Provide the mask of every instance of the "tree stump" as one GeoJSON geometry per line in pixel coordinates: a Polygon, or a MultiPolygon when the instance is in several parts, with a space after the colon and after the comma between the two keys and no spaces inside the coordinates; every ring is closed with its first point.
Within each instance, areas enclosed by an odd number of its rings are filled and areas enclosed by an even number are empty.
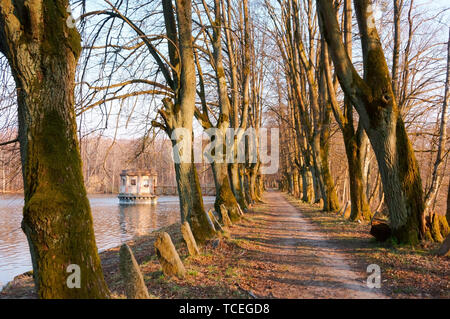
{"type": "Polygon", "coordinates": [[[135,259],[133,254],[131,250],[127,244],[123,244],[120,249],[119,256],[119,266],[121,275],[125,284],[126,295],[128,299],[148,299],[149,297],[148,291],[138,264],[135,259]]]}
{"type": "Polygon", "coordinates": [[[186,272],[183,264],[174,246],[170,237],[166,232],[161,232],[158,236],[154,244],[160,264],[161,264],[163,273],[168,276],[176,276],[180,278],[184,278],[186,272]]]}
{"type": "Polygon", "coordinates": [[[372,224],[370,231],[370,235],[374,236],[377,241],[382,242],[386,241],[392,234],[391,230],[388,224],[384,222],[376,221],[375,219],[372,224]]]}
{"type": "MultiPolygon", "coordinates": [[[[209,223],[216,232],[218,228],[215,221],[216,219],[214,215],[212,213],[211,208],[207,213],[205,210],[206,217],[209,223]]],[[[220,227],[220,224],[219,225],[220,227]]]]}
{"type": "Polygon", "coordinates": [[[215,216],[213,211],[210,209],[207,213],[209,219],[213,224],[214,228],[217,230],[223,231],[223,229],[219,222],[215,216]]]}
{"type": "Polygon", "coordinates": [[[242,209],[238,203],[237,205],[238,211],[241,216],[244,216],[244,213],[242,209]]]}
{"type": "Polygon", "coordinates": [[[448,235],[442,244],[437,253],[440,256],[450,256],[450,235],[448,235]]]}
{"type": "Polygon", "coordinates": [[[189,223],[186,221],[181,225],[181,230],[183,238],[187,246],[190,255],[193,256],[197,255],[200,253],[194,237],[191,230],[189,223]]]}
{"type": "Polygon", "coordinates": [[[220,206],[220,210],[221,220],[224,226],[227,227],[231,226],[232,224],[230,217],[229,217],[227,209],[224,204],[221,204],[220,206]]]}

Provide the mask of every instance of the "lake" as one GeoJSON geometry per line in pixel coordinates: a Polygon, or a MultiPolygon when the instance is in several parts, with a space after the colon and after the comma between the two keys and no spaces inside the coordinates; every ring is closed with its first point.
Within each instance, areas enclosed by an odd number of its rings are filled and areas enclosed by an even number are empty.
{"type": "MultiPolygon", "coordinates": [[[[119,205],[116,195],[89,195],[90,202],[93,216],[96,241],[99,251],[101,251],[118,246],[129,240],[180,221],[179,200],[177,196],[159,196],[157,205],[119,205]]],[[[0,288],[16,276],[32,269],[30,253],[26,237],[20,227],[22,219],[23,196],[17,195],[1,195],[0,200],[0,288]]],[[[205,209],[213,207],[215,196],[204,196],[205,209]]]]}

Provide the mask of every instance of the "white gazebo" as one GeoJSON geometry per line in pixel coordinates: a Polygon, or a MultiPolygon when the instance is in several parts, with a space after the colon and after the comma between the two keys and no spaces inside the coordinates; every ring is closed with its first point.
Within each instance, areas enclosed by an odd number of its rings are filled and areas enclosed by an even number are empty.
{"type": "Polygon", "coordinates": [[[157,174],[152,170],[122,170],[122,173],[120,175],[120,192],[118,196],[120,204],[148,203],[156,203],[157,199],[156,192],[157,178],[157,174]]]}

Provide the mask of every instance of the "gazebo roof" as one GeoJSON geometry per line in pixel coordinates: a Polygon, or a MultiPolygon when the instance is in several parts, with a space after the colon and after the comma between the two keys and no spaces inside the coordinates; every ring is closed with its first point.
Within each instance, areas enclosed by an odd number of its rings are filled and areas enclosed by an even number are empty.
{"type": "Polygon", "coordinates": [[[155,176],[157,175],[155,171],[153,169],[143,170],[131,169],[127,169],[129,170],[122,170],[120,176],[155,176]]]}

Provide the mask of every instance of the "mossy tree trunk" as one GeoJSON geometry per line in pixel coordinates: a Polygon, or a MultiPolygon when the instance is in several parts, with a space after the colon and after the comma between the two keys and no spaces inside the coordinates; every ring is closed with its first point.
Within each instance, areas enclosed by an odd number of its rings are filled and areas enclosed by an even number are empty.
{"type": "Polygon", "coordinates": [[[312,175],[310,171],[306,166],[305,164],[302,168],[302,198],[301,196],[302,201],[306,202],[307,203],[312,203],[314,200],[314,194],[312,182],[312,175]]]}
{"type": "Polygon", "coordinates": [[[301,172],[302,178],[302,191],[301,200],[307,203],[313,203],[315,200],[314,186],[311,161],[310,149],[307,144],[306,139],[301,133],[302,128],[301,127],[302,125],[299,112],[294,112],[295,118],[295,124],[297,137],[299,148],[302,154],[301,172]]]}
{"type": "Polygon", "coordinates": [[[331,55],[339,81],[346,95],[355,107],[359,114],[361,122],[368,136],[377,159],[390,216],[390,226],[396,239],[402,243],[416,244],[424,236],[423,225],[424,201],[421,180],[416,159],[410,142],[393,93],[391,80],[381,44],[375,25],[372,8],[369,0],[358,0],[354,1],[361,39],[364,69],[364,79],[360,78],[351,61],[342,42],[334,7],[329,0],[317,0],[321,31],[329,46],[331,55]]]}
{"type": "Polygon", "coordinates": [[[221,212],[220,207],[223,204],[227,210],[229,216],[232,222],[239,220],[240,216],[238,204],[236,199],[231,189],[228,176],[227,163],[212,163],[212,167],[216,189],[216,197],[214,207],[217,212],[221,212]]]}
{"type": "Polygon", "coordinates": [[[325,59],[328,58],[324,53],[324,43],[322,42],[321,56],[320,75],[319,82],[320,80],[319,92],[320,114],[320,145],[319,149],[321,177],[325,196],[322,197],[324,201],[323,206],[324,211],[339,211],[339,202],[334,181],[332,177],[329,165],[329,142],[330,138],[331,110],[331,105],[329,101],[329,93],[327,89],[325,67],[324,68],[325,59]]]}
{"type": "MultiPolygon", "coordinates": [[[[257,181],[259,169],[259,163],[254,163],[248,170],[248,196],[251,200],[251,202],[258,202],[262,201],[257,190],[258,184],[257,186],[257,181]]],[[[291,173],[291,177],[293,184],[293,194],[295,195],[297,191],[296,188],[298,185],[295,181],[295,175],[291,173]]]]}
{"type": "Polygon", "coordinates": [[[323,210],[326,211],[339,211],[339,201],[337,196],[336,189],[331,173],[329,166],[329,161],[328,157],[329,151],[329,139],[330,131],[329,127],[330,121],[329,113],[331,110],[327,108],[324,112],[328,115],[324,115],[324,119],[322,123],[322,127],[320,141],[321,146],[320,149],[321,166],[320,168],[323,181],[324,192],[327,196],[323,196],[324,201],[323,210]]]}
{"type": "Polygon", "coordinates": [[[285,62],[290,70],[289,79],[292,83],[293,95],[298,106],[299,119],[306,141],[303,148],[310,154],[310,160],[305,160],[310,163],[314,192],[314,201],[318,202],[322,197],[325,210],[338,208],[338,203],[334,200],[337,196],[332,181],[328,164],[323,162],[322,158],[327,157],[328,151],[320,149],[324,145],[322,137],[322,122],[321,115],[324,111],[320,108],[326,104],[319,102],[321,93],[325,92],[319,85],[320,76],[318,59],[319,48],[315,46],[312,40],[315,36],[313,28],[314,18],[312,7],[312,2],[305,3],[308,12],[305,19],[309,26],[304,31],[300,25],[300,3],[296,0],[280,3],[283,17],[279,20],[272,10],[272,17],[276,25],[281,20],[284,25],[279,27],[285,30],[284,41],[287,46],[281,45],[285,62]],[[305,46],[303,32],[308,33],[309,42],[305,46]]]}
{"type": "Polygon", "coordinates": [[[246,203],[243,187],[242,176],[240,173],[241,170],[239,166],[239,163],[232,163],[228,165],[229,175],[231,187],[232,190],[238,203],[243,210],[246,210],[248,206],[247,201],[246,203]]]}
{"type": "MultiPolygon", "coordinates": [[[[261,201],[263,193],[265,189],[264,186],[264,177],[263,175],[259,173],[257,176],[256,187],[256,194],[257,196],[261,201]]],[[[296,177],[297,181],[298,186],[299,184],[298,185],[299,180],[299,175],[297,170],[296,169],[297,173],[296,177]]],[[[297,199],[299,196],[299,192],[298,190],[297,199]]]]}
{"type": "Polygon", "coordinates": [[[446,218],[449,225],[450,223],[450,182],[449,184],[447,196],[447,201],[446,218]]]}
{"type": "Polygon", "coordinates": [[[94,236],[93,222],[89,203],[83,181],[81,160],[76,133],[76,125],[74,109],[74,80],[77,61],[81,50],[80,37],[75,28],[70,29],[66,24],[68,1],[20,1],[2,0],[0,4],[0,51],[8,58],[17,88],[19,123],[19,133],[25,200],[22,227],[28,239],[33,265],[33,274],[39,297],[44,298],[109,298],[109,292],[105,282],[94,236]],[[80,270],[80,287],[69,288],[67,267],[72,264],[78,265],[80,270]]]}
{"type": "MultiPolygon", "coordinates": [[[[350,190],[351,210],[350,219],[354,221],[359,220],[370,220],[372,215],[369,206],[366,195],[363,175],[362,162],[363,141],[367,139],[360,122],[355,132],[353,116],[353,107],[347,97],[344,98],[344,107],[342,112],[334,98],[336,95],[332,78],[328,50],[326,43],[324,43],[324,63],[327,86],[331,96],[331,104],[334,116],[343,134],[344,143],[349,171],[350,190]]],[[[352,9],[351,0],[344,0],[344,46],[349,57],[352,57],[352,9]]]]}
{"type": "Polygon", "coordinates": [[[200,185],[196,168],[194,164],[193,148],[192,138],[193,130],[192,126],[195,108],[196,80],[193,45],[192,40],[192,31],[191,0],[176,0],[176,22],[171,0],[162,0],[165,24],[167,33],[169,58],[173,68],[171,79],[167,68],[164,73],[168,83],[174,91],[174,99],[167,98],[163,99],[163,108],[158,111],[165,123],[151,122],[155,126],[161,127],[172,139],[173,146],[181,144],[188,149],[179,149],[173,147],[174,157],[182,159],[175,166],[176,177],[180,203],[181,220],[189,222],[195,239],[200,243],[215,236],[215,231],[206,214],[204,208],[200,185]],[[177,129],[182,129],[188,136],[173,134],[177,129]],[[192,154],[189,161],[187,157],[181,158],[186,152],[192,154]]]}
{"type": "Polygon", "coordinates": [[[301,197],[300,196],[300,188],[298,175],[298,171],[299,170],[295,169],[293,171],[293,177],[292,175],[293,183],[293,196],[297,198],[301,197]]]}
{"type": "MultiPolygon", "coordinates": [[[[247,127],[249,108],[249,96],[250,76],[251,54],[250,25],[249,19],[248,0],[242,0],[242,19],[240,19],[240,27],[244,30],[243,47],[243,60],[241,80],[241,86],[242,98],[240,124],[238,120],[238,103],[235,95],[233,99],[233,112],[234,118],[231,126],[237,131],[237,135],[234,140],[233,148],[235,156],[237,155],[242,136],[247,127]]],[[[236,162],[229,164],[230,177],[232,190],[239,204],[243,210],[247,209],[247,204],[249,200],[246,196],[246,174],[244,165],[236,162]]],[[[232,93],[236,94],[238,90],[237,79],[236,64],[232,62],[232,71],[231,69],[233,84],[232,93]]],[[[228,32],[227,40],[228,46],[228,50],[230,50],[233,36],[232,38],[228,32]]],[[[228,3],[228,27],[231,19],[229,15],[231,12],[230,3],[228,3]]]]}
{"type": "MultiPolygon", "coordinates": [[[[222,49],[222,13],[220,0],[214,0],[214,21],[210,14],[207,15],[210,23],[213,28],[213,33],[212,40],[213,50],[212,55],[213,59],[211,63],[216,75],[216,79],[217,91],[219,99],[219,107],[220,113],[215,127],[210,120],[208,114],[209,110],[205,103],[206,99],[203,95],[202,99],[203,103],[202,112],[198,111],[195,113],[197,118],[205,129],[216,128],[215,132],[221,136],[212,136],[210,138],[219,139],[221,154],[217,154],[213,151],[211,162],[216,191],[215,208],[216,212],[221,212],[220,205],[224,205],[228,215],[234,223],[240,218],[239,207],[238,203],[234,194],[233,194],[228,173],[228,167],[226,156],[227,151],[226,138],[226,134],[230,124],[230,111],[231,107],[223,62],[222,49]]],[[[203,77],[199,63],[197,63],[197,68],[200,75],[201,84],[203,87],[203,77]]],[[[204,10],[208,10],[207,6],[204,10]]]]}
{"type": "Polygon", "coordinates": [[[346,154],[349,171],[350,190],[351,210],[350,219],[354,221],[362,219],[368,221],[372,216],[364,189],[361,163],[360,159],[361,145],[357,142],[356,133],[355,135],[347,125],[343,132],[346,154]]]}

